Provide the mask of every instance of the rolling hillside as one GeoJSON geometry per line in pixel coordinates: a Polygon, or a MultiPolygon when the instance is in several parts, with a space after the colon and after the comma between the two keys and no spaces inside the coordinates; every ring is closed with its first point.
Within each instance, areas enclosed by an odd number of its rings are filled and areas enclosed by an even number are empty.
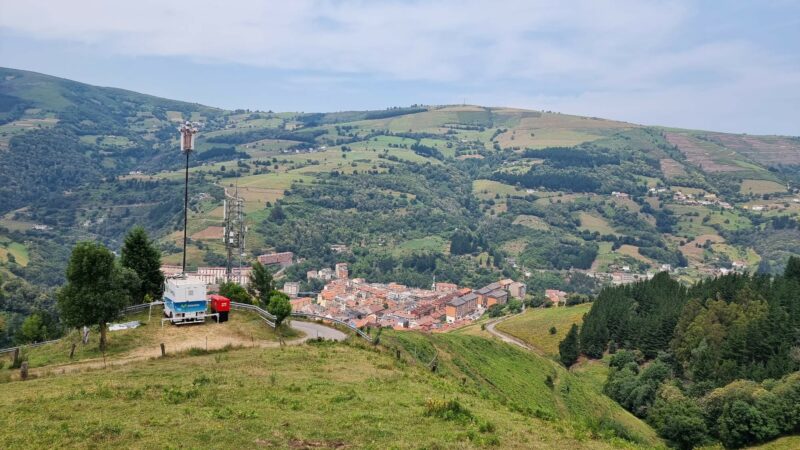
{"type": "MultiPolygon", "coordinates": [[[[341,343],[325,342],[278,348],[226,348],[208,351],[198,348],[162,358],[131,359],[121,352],[108,356],[108,369],[101,365],[63,373],[60,366],[40,365],[33,380],[3,384],[5,394],[0,402],[0,445],[8,449],[56,445],[64,448],[94,446],[160,447],[174,445],[177,432],[182,446],[216,448],[242,447],[299,448],[484,448],[657,448],[663,446],[647,426],[599,393],[596,388],[548,360],[501,343],[474,336],[386,332],[383,345],[375,347],[358,340],[341,343]],[[435,354],[440,362],[435,373],[427,365],[435,354]]],[[[152,346],[159,328],[148,325],[112,337],[112,343],[137,353],[137,345],[152,346]]],[[[246,318],[235,318],[224,327],[239,327],[244,334],[254,332],[246,318]]],[[[65,348],[51,348],[30,356],[42,365],[44,355],[62,353],[65,348]]],[[[210,325],[178,330],[193,334],[224,325],[210,325]]],[[[9,370],[0,370],[6,382],[9,370]]]]}
{"type": "Polygon", "coordinates": [[[305,280],[305,271],[347,260],[354,276],[428,287],[435,271],[437,279],[474,287],[501,277],[526,278],[533,292],[553,287],[590,293],[599,285],[582,272],[605,274],[623,270],[643,274],[670,266],[686,282],[735,267],[775,272],[781,270],[787,255],[800,253],[800,232],[797,228],[800,140],[796,137],[740,135],[656,127],[542,111],[463,105],[393,107],[385,110],[324,113],[283,113],[217,109],[10,69],[0,69],[0,270],[6,280],[24,280],[32,286],[9,286],[26,300],[3,306],[8,315],[5,340],[34,307],[52,311],[52,294],[46,289],[60,285],[69,248],[78,240],[93,239],[117,249],[124,232],[139,223],[159,240],[166,263],[179,261],[182,177],[176,127],[183,120],[197,121],[202,129],[192,161],[189,263],[193,266],[221,264],[223,251],[219,237],[224,189],[237,190],[246,202],[249,256],[272,250],[293,252],[306,261],[287,270],[285,280],[305,280]],[[336,243],[350,249],[342,255],[329,248],[336,243]],[[467,244],[451,253],[453,239],[467,244]]]}

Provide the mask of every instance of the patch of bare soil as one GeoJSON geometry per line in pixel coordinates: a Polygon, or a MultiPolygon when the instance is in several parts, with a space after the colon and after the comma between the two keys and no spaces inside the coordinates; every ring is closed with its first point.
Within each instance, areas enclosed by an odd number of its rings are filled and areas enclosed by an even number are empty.
{"type": "Polygon", "coordinates": [[[209,226],[203,230],[193,234],[191,238],[196,240],[200,240],[223,239],[224,229],[225,228],[217,226],[209,226]]]}
{"type": "Polygon", "coordinates": [[[710,172],[729,172],[743,170],[735,165],[723,164],[714,161],[710,151],[704,148],[688,136],[676,133],[666,133],[666,138],[669,143],[676,146],[686,157],[689,162],[700,167],[704,170],[710,172]]]}

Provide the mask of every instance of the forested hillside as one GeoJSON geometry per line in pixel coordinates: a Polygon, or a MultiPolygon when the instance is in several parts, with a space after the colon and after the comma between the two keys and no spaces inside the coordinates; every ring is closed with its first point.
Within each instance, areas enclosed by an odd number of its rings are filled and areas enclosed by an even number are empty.
{"type": "Polygon", "coordinates": [[[701,281],[686,289],[663,273],[650,280],[632,285],[603,289],[582,323],[579,342],[581,352],[591,358],[600,358],[607,352],[611,353],[611,370],[604,391],[633,413],[648,420],[664,437],[680,447],[687,448],[715,439],[730,447],[739,447],[765,441],[800,429],[800,371],[800,258],[790,258],[783,275],[729,275],[701,281]]]}

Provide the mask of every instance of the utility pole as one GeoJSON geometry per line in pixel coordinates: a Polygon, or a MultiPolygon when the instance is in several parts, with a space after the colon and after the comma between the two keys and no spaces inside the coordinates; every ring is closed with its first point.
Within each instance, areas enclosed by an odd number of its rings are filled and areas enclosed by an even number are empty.
{"type": "Polygon", "coordinates": [[[181,140],[180,144],[182,153],[186,155],[185,174],[184,216],[183,251],[182,273],[186,274],[186,258],[188,219],[188,188],[189,166],[189,159],[190,153],[194,150],[195,136],[199,130],[192,126],[190,122],[187,122],[181,126],[179,130],[181,134],[181,140]]]}

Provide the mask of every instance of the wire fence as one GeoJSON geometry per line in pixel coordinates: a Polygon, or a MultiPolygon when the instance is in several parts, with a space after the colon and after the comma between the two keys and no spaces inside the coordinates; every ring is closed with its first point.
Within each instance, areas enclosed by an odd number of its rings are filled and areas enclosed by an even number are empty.
{"type": "MultiPolygon", "coordinates": [[[[345,326],[366,340],[372,343],[372,339],[368,334],[346,322],[338,319],[323,316],[315,314],[294,312],[290,316],[301,318],[308,318],[336,323],[345,326]]],[[[270,327],[275,328],[276,316],[261,308],[255,305],[235,302],[231,302],[231,307],[235,309],[251,311],[259,315],[270,327]]],[[[153,307],[163,305],[163,301],[139,304],[130,306],[123,309],[123,314],[129,314],[139,312],[153,307]]],[[[22,351],[23,348],[33,348],[48,344],[59,342],[61,339],[52,340],[0,349],[0,354],[10,353],[18,349],[22,351]]]]}

